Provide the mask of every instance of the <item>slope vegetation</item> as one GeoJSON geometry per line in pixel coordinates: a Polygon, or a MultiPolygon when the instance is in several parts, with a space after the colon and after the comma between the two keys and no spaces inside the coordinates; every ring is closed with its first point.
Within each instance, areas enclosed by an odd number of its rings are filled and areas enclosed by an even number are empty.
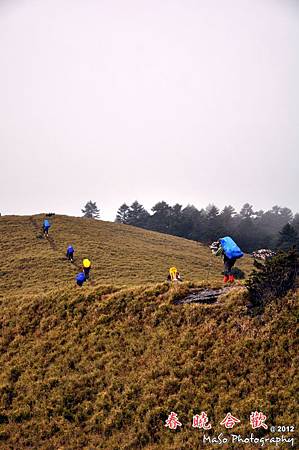
{"type": "MultiPolygon", "coordinates": [[[[92,278],[97,283],[120,285],[136,285],[144,283],[162,282],[166,279],[168,268],[176,265],[186,280],[195,281],[206,279],[221,278],[222,264],[220,260],[212,256],[208,247],[195,242],[138,228],[125,225],[88,219],[57,216],[50,218],[52,224],[48,240],[42,238],[41,231],[43,215],[31,217],[20,217],[14,216],[0,217],[0,257],[3,265],[0,274],[0,279],[7,293],[30,294],[40,292],[54,288],[74,286],[74,278],[84,257],[91,259],[93,265],[92,278]],[[65,259],[66,248],[71,243],[75,249],[76,266],[70,265],[65,259]]],[[[252,266],[249,258],[244,258],[237,266],[246,271],[252,266]]]]}
{"type": "MultiPolygon", "coordinates": [[[[219,266],[211,267],[208,282],[206,272],[209,267],[209,252],[201,245],[180,239],[114,224],[55,216],[51,241],[39,240],[31,218],[1,218],[2,262],[9,258],[10,265],[1,268],[0,365],[0,449],[15,449],[75,450],[84,449],[154,449],[171,450],[212,448],[216,445],[203,444],[203,436],[230,435],[220,423],[228,412],[242,421],[231,431],[244,437],[252,433],[248,418],[252,411],[262,411],[267,417],[266,424],[291,426],[296,424],[296,325],[295,306],[299,294],[291,293],[279,303],[268,306],[262,316],[253,317],[247,306],[246,294],[240,284],[212,305],[179,305],[174,302],[187,296],[193,286],[219,287],[219,266]],[[81,289],[74,286],[75,268],[62,259],[69,231],[79,257],[88,256],[94,261],[93,283],[81,289]],[[190,281],[178,286],[147,281],[163,280],[170,264],[176,264],[190,281]],[[208,431],[192,428],[192,416],[203,411],[207,413],[212,429],[208,431]],[[182,426],[173,431],[164,426],[171,410],[177,414],[182,426]]],[[[221,446],[228,449],[258,449],[258,445],[240,443],[221,446]]],[[[259,429],[254,431],[255,436],[272,437],[268,430],[259,429]]],[[[33,217],[37,224],[42,217],[33,217]]],[[[250,266],[245,260],[243,270],[250,266]]]]}

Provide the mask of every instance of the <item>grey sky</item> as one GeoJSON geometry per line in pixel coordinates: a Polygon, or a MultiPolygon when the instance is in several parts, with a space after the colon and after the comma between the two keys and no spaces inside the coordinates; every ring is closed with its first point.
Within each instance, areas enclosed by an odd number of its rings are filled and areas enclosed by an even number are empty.
{"type": "Polygon", "coordinates": [[[97,202],[103,219],[114,220],[117,208],[124,202],[131,203],[137,198],[148,210],[158,201],[164,200],[170,203],[192,203],[200,209],[213,201],[219,208],[230,203],[238,209],[246,202],[252,203],[256,209],[270,209],[275,203],[298,212],[299,132],[299,2],[292,0],[74,0],[0,0],[0,213],[5,214],[28,214],[46,211],[76,215],[89,199],[97,202]]]}

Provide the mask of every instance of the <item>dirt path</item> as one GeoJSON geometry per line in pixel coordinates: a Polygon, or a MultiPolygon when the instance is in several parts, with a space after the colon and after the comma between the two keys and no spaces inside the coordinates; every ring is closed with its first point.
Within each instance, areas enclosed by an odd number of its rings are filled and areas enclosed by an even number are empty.
{"type": "MultiPolygon", "coordinates": [[[[39,226],[34,217],[31,216],[29,220],[32,225],[37,233],[39,238],[39,235],[42,239],[44,237],[42,233],[41,227],[39,226]]],[[[45,238],[49,243],[50,246],[53,251],[58,252],[57,247],[54,238],[51,236],[46,236],[45,238]]],[[[82,271],[82,266],[75,261],[71,264],[79,271],[82,271]]],[[[91,279],[87,280],[91,286],[95,285],[95,282],[91,279]]],[[[67,261],[64,254],[62,259],[61,257],[62,262],[63,261],[67,261]]]]}
{"type": "Polygon", "coordinates": [[[31,216],[29,220],[30,220],[30,222],[38,233],[39,231],[40,233],[41,229],[34,218],[31,216]]]}
{"type": "MultiPolygon", "coordinates": [[[[30,219],[29,219],[34,228],[36,232],[38,232],[40,237],[44,237],[42,233],[41,227],[38,224],[34,218],[34,217],[31,216],[30,219]]],[[[57,250],[56,244],[52,236],[45,236],[45,238],[49,243],[50,247],[55,251],[57,250]]]]}
{"type": "Polygon", "coordinates": [[[50,246],[52,249],[52,250],[56,251],[57,249],[55,242],[53,238],[54,237],[48,236],[46,236],[46,238],[49,242],[50,246]]]}

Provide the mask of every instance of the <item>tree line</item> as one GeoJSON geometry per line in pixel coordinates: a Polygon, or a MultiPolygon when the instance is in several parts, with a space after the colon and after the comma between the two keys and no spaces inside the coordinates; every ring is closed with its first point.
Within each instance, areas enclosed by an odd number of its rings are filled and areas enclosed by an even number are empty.
{"type": "Polygon", "coordinates": [[[208,244],[227,234],[232,237],[244,251],[249,253],[260,248],[279,249],[286,250],[295,245],[299,246],[299,214],[294,215],[288,207],[273,206],[271,210],[265,211],[261,210],[255,211],[250,203],[245,203],[238,213],[231,205],[226,206],[221,210],[213,204],[208,205],[205,209],[198,210],[194,205],[188,205],[183,208],[181,204],[170,205],[164,201],[159,202],[152,207],[150,213],[137,200],[129,206],[125,203],[118,209],[115,222],[132,225],[150,230],[177,236],[202,242],[208,244]]]}
{"type": "MultiPolygon", "coordinates": [[[[272,250],[287,250],[295,245],[299,249],[299,213],[293,215],[291,209],[275,205],[269,210],[265,211],[261,210],[255,211],[252,205],[246,202],[238,213],[231,205],[226,206],[221,210],[213,204],[199,210],[193,205],[184,206],[177,204],[171,206],[164,201],[156,203],[151,209],[151,214],[137,200],[129,206],[125,203],[121,205],[117,212],[115,222],[121,223],[202,242],[208,244],[222,236],[228,235],[232,237],[244,251],[250,253],[261,248],[268,248],[272,250]]],[[[95,218],[100,218],[100,211],[95,202],[89,201],[82,210],[84,217],[95,218]]]]}

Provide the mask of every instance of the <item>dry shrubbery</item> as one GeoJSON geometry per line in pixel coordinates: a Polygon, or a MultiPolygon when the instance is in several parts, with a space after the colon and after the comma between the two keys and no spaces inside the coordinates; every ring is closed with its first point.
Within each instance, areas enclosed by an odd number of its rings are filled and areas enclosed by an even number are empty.
{"type": "Polygon", "coordinates": [[[299,269],[299,253],[295,250],[291,250],[287,252],[281,252],[271,258],[266,259],[264,263],[255,260],[254,265],[257,270],[253,270],[246,283],[250,300],[253,306],[258,307],[263,307],[267,304],[274,301],[275,302],[285,296],[290,290],[295,288],[299,269]]]}

